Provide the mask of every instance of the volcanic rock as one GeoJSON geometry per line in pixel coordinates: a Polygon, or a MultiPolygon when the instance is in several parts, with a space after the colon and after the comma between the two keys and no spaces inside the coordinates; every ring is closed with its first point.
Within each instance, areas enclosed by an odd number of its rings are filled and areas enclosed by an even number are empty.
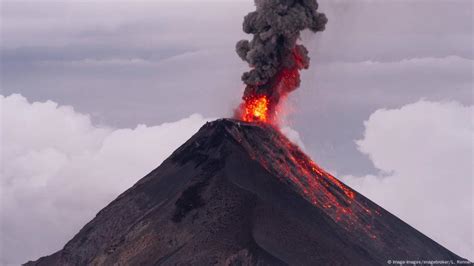
{"type": "Polygon", "coordinates": [[[311,160],[276,129],[269,125],[253,124],[226,119],[222,119],[204,125],[194,136],[178,149],[158,167],[104,208],[69,241],[62,250],[25,265],[251,265],[384,265],[389,260],[458,260],[462,259],[344,184],[322,169],[311,160]]]}

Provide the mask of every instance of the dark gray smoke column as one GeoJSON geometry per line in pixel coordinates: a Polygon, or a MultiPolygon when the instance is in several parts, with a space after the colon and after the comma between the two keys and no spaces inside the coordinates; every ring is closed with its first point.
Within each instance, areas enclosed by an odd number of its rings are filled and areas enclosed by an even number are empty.
{"type": "Polygon", "coordinates": [[[244,40],[239,41],[236,46],[237,54],[253,68],[249,71],[243,74],[242,79],[247,86],[244,95],[244,100],[252,95],[267,95],[273,108],[278,104],[280,97],[299,87],[299,75],[298,70],[309,67],[308,50],[302,45],[296,44],[302,30],[308,29],[314,32],[323,31],[327,22],[326,16],[322,13],[317,12],[318,4],[316,0],[255,0],[256,10],[250,13],[244,18],[243,27],[244,32],[254,35],[252,41],[244,40]]]}

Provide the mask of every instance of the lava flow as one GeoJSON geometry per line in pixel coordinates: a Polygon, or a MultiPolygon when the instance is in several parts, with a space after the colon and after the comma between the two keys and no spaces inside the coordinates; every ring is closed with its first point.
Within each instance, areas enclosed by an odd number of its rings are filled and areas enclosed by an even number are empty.
{"type": "MultiPolygon", "coordinates": [[[[281,181],[291,186],[309,202],[323,210],[336,222],[348,230],[356,230],[365,232],[367,236],[373,239],[377,238],[376,233],[371,230],[371,225],[367,225],[366,221],[360,220],[369,215],[378,215],[378,212],[373,213],[367,206],[357,199],[357,193],[351,189],[311,160],[299,147],[294,144],[273,126],[266,125],[262,125],[253,129],[257,131],[261,130],[266,131],[265,136],[269,136],[269,139],[265,139],[259,138],[260,134],[253,134],[245,137],[246,142],[240,142],[249,153],[254,160],[257,161],[269,172],[280,178],[281,181]]],[[[248,132],[243,131],[239,133],[244,135],[248,132]]]]}

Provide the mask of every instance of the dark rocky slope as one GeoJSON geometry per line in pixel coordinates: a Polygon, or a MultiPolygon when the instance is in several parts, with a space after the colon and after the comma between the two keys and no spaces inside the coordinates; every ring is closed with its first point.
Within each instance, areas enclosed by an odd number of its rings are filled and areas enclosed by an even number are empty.
{"type": "Polygon", "coordinates": [[[157,168],[107,206],[58,252],[26,265],[222,265],[375,265],[386,264],[387,260],[456,260],[460,258],[369,200],[346,186],[316,165],[276,130],[267,125],[255,125],[224,119],[207,124],[157,168]]]}

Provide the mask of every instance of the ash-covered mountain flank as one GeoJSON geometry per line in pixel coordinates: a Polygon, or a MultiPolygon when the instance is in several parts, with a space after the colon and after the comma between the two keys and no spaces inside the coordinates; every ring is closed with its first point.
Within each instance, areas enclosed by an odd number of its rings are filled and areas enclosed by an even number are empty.
{"type": "Polygon", "coordinates": [[[319,167],[286,138],[270,125],[244,123],[233,120],[221,119],[207,124],[158,167],[102,210],[61,250],[26,265],[250,265],[375,265],[386,264],[388,260],[458,260],[462,259],[342,183],[319,167]]]}

